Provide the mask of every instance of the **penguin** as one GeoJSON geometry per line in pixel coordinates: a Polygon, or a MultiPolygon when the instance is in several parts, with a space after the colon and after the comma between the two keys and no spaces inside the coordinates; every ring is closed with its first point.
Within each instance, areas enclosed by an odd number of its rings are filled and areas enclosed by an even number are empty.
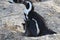
{"type": "MultiPolygon", "coordinates": [[[[45,19],[40,15],[36,12],[34,11],[34,7],[32,2],[30,1],[25,1],[23,0],[23,3],[21,3],[25,5],[25,8],[23,12],[24,12],[24,17],[25,15],[24,19],[25,23],[24,25],[23,23],[25,31],[25,35],[31,37],[29,36],[34,37],[46,35],[56,34],[57,33],[52,30],[50,28],[49,30],[45,23],[45,19]]],[[[20,3],[20,1],[14,0],[12,0],[16,3],[20,3]]],[[[10,1],[10,3],[11,3],[11,2],[10,1]]]]}
{"type": "Polygon", "coordinates": [[[34,37],[39,36],[51,34],[56,34],[56,32],[55,32],[50,29],[49,30],[47,26],[46,26],[44,18],[36,12],[35,13],[33,5],[31,1],[26,1],[22,4],[24,4],[26,8],[25,8],[24,12],[26,25],[26,34],[28,34],[28,36],[36,36],[34,37]]]}

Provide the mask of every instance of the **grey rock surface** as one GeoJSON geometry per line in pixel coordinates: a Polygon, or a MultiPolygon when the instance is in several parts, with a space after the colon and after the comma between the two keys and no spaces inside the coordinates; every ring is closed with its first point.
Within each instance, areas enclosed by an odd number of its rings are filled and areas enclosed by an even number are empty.
{"type": "Polygon", "coordinates": [[[60,0],[53,0],[56,4],[56,5],[60,6],[60,0]]]}
{"type": "Polygon", "coordinates": [[[0,40],[60,40],[60,34],[59,36],[60,32],[60,7],[58,5],[57,6],[55,2],[51,0],[51,1],[38,2],[37,4],[37,2],[32,4],[34,4],[34,6],[35,9],[34,10],[42,16],[45,20],[46,24],[48,28],[53,30],[54,31],[58,33],[59,34],[48,35],[37,37],[28,37],[22,36],[24,31],[23,29],[23,25],[22,27],[21,23],[24,23],[24,18],[23,11],[25,7],[23,4],[17,4],[15,3],[11,4],[6,0],[7,1],[4,0],[0,0],[0,40]],[[17,26],[16,27],[16,25],[17,25],[17,26]]]}

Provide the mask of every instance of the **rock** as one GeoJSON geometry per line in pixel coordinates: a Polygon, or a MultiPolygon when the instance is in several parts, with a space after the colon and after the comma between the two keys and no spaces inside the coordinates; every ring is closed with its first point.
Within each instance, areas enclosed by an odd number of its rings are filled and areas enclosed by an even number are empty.
{"type": "Polygon", "coordinates": [[[52,0],[59,6],[60,6],[60,0],[52,0]]]}
{"type": "MultiPolygon", "coordinates": [[[[27,0],[32,2],[34,3],[35,2],[40,2],[49,1],[51,0],[27,0]]],[[[17,2],[21,2],[26,1],[26,0],[17,0],[17,2]]],[[[1,1],[13,1],[11,0],[0,0],[1,1]]]]}
{"type": "Polygon", "coordinates": [[[9,30],[8,30],[3,27],[4,28],[0,28],[0,40],[60,40],[60,35],[58,34],[48,35],[37,37],[28,37],[20,35],[23,33],[17,32],[13,32],[9,30]]]}
{"type": "Polygon", "coordinates": [[[58,33],[59,34],[46,35],[38,37],[27,37],[23,35],[24,30],[23,29],[22,23],[24,23],[24,18],[23,11],[25,7],[23,4],[19,4],[13,3],[12,4],[7,1],[9,0],[4,1],[6,0],[0,0],[0,40],[60,40],[60,34],[59,36],[60,32],[60,10],[59,12],[60,8],[57,4],[56,6],[56,2],[55,4],[54,1],[50,0],[52,1],[45,1],[37,3],[33,3],[34,5],[34,9],[35,7],[34,11],[35,11],[41,15],[45,20],[46,24],[48,28],[53,30],[54,31],[58,33]]]}
{"type": "MultiPolygon", "coordinates": [[[[23,11],[25,7],[23,4],[14,4],[16,3],[11,4],[7,1],[1,1],[0,4],[0,13],[2,13],[0,16],[0,21],[1,19],[0,24],[0,25],[4,26],[4,24],[6,24],[10,27],[11,27],[17,25],[21,26],[22,29],[24,27],[20,24],[24,23],[24,19],[22,18],[24,18],[23,11]],[[21,17],[21,15],[22,15],[22,16],[21,17]],[[2,21],[2,22],[1,23],[1,21],[2,21]]],[[[46,24],[48,27],[49,28],[53,30],[58,33],[60,33],[60,26],[59,28],[60,24],[59,19],[60,21],[59,14],[59,7],[55,5],[53,1],[48,1],[46,2],[37,3],[33,3],[34,5],[35,11],[41,15],[43,18],[44,16],[45,21],[46,19],[46,24]],[[36,5],[37,5],[37,6],[36,7],[36,5]],[[57,28],[57,26],[58,26],[58,27],[57,28]]],[[[13,27],[13,28],[14,28],[15,27],[13,27]]]]}

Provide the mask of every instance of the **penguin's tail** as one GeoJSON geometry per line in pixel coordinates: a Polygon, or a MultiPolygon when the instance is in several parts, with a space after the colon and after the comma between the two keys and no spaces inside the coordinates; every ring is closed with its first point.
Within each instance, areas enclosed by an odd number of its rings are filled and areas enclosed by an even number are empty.
{"type": "Polygon", "coordinates": [[[52,29],[49,29],[45,30],[45,31],[41,33],[40,32],[38,36],[42,36],[47,35],[58,34],[56,32],[51,30],[52,29]]]}
{"type": "Polygon", "coordinates": [[[47,34],[58,34],[56,32],[51,30],[52,29],[48,29],[47,32],[47,34]]]}

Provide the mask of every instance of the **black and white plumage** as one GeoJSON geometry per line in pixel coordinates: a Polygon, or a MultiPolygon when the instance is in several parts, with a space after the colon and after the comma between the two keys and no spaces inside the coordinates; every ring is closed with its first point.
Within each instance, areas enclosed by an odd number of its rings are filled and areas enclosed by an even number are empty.
{"type": "MultiPolygon", "coordinates": [[[[47,28],[49,27],[46,27],[44,20],[44,18],[36,12],[35,13],[33,5],[31,1],[26,1],[22,0],[24,1],[23,4],[24,4],[26,8],[25,8],[24,12],[25,20],[24,18],[25,24],[24,23],[25,27],[26,32],[25,30],[25,35],[30,36],[35,36],[33,37],[40,36],[49,34],[53,34],[57,32],[55,32],[50,29],[47,28]]],[[[20,1],[14,0],[12,0],[16,3],[20,3],[20,1]]]]}
{"type": "Polygon", "coordinates": [[[26,34],[34,36],[40,36],[48,34],[52,34],[57,33],[47,28],[44,21],[44,18],[40,15],[34,11],[34,8],[32,2],[28,1],[25,1],[24,4],[26,8],[25,9],[24,11],[26,26],[27,24],[26,28],[27,33],[28,32],[30,32],[26,34]],[[27,21],[27,22],[26,23],[26,21],[27,21]],[[29,31],[27,31],[27,30],[28,30],[29,31]]]}

